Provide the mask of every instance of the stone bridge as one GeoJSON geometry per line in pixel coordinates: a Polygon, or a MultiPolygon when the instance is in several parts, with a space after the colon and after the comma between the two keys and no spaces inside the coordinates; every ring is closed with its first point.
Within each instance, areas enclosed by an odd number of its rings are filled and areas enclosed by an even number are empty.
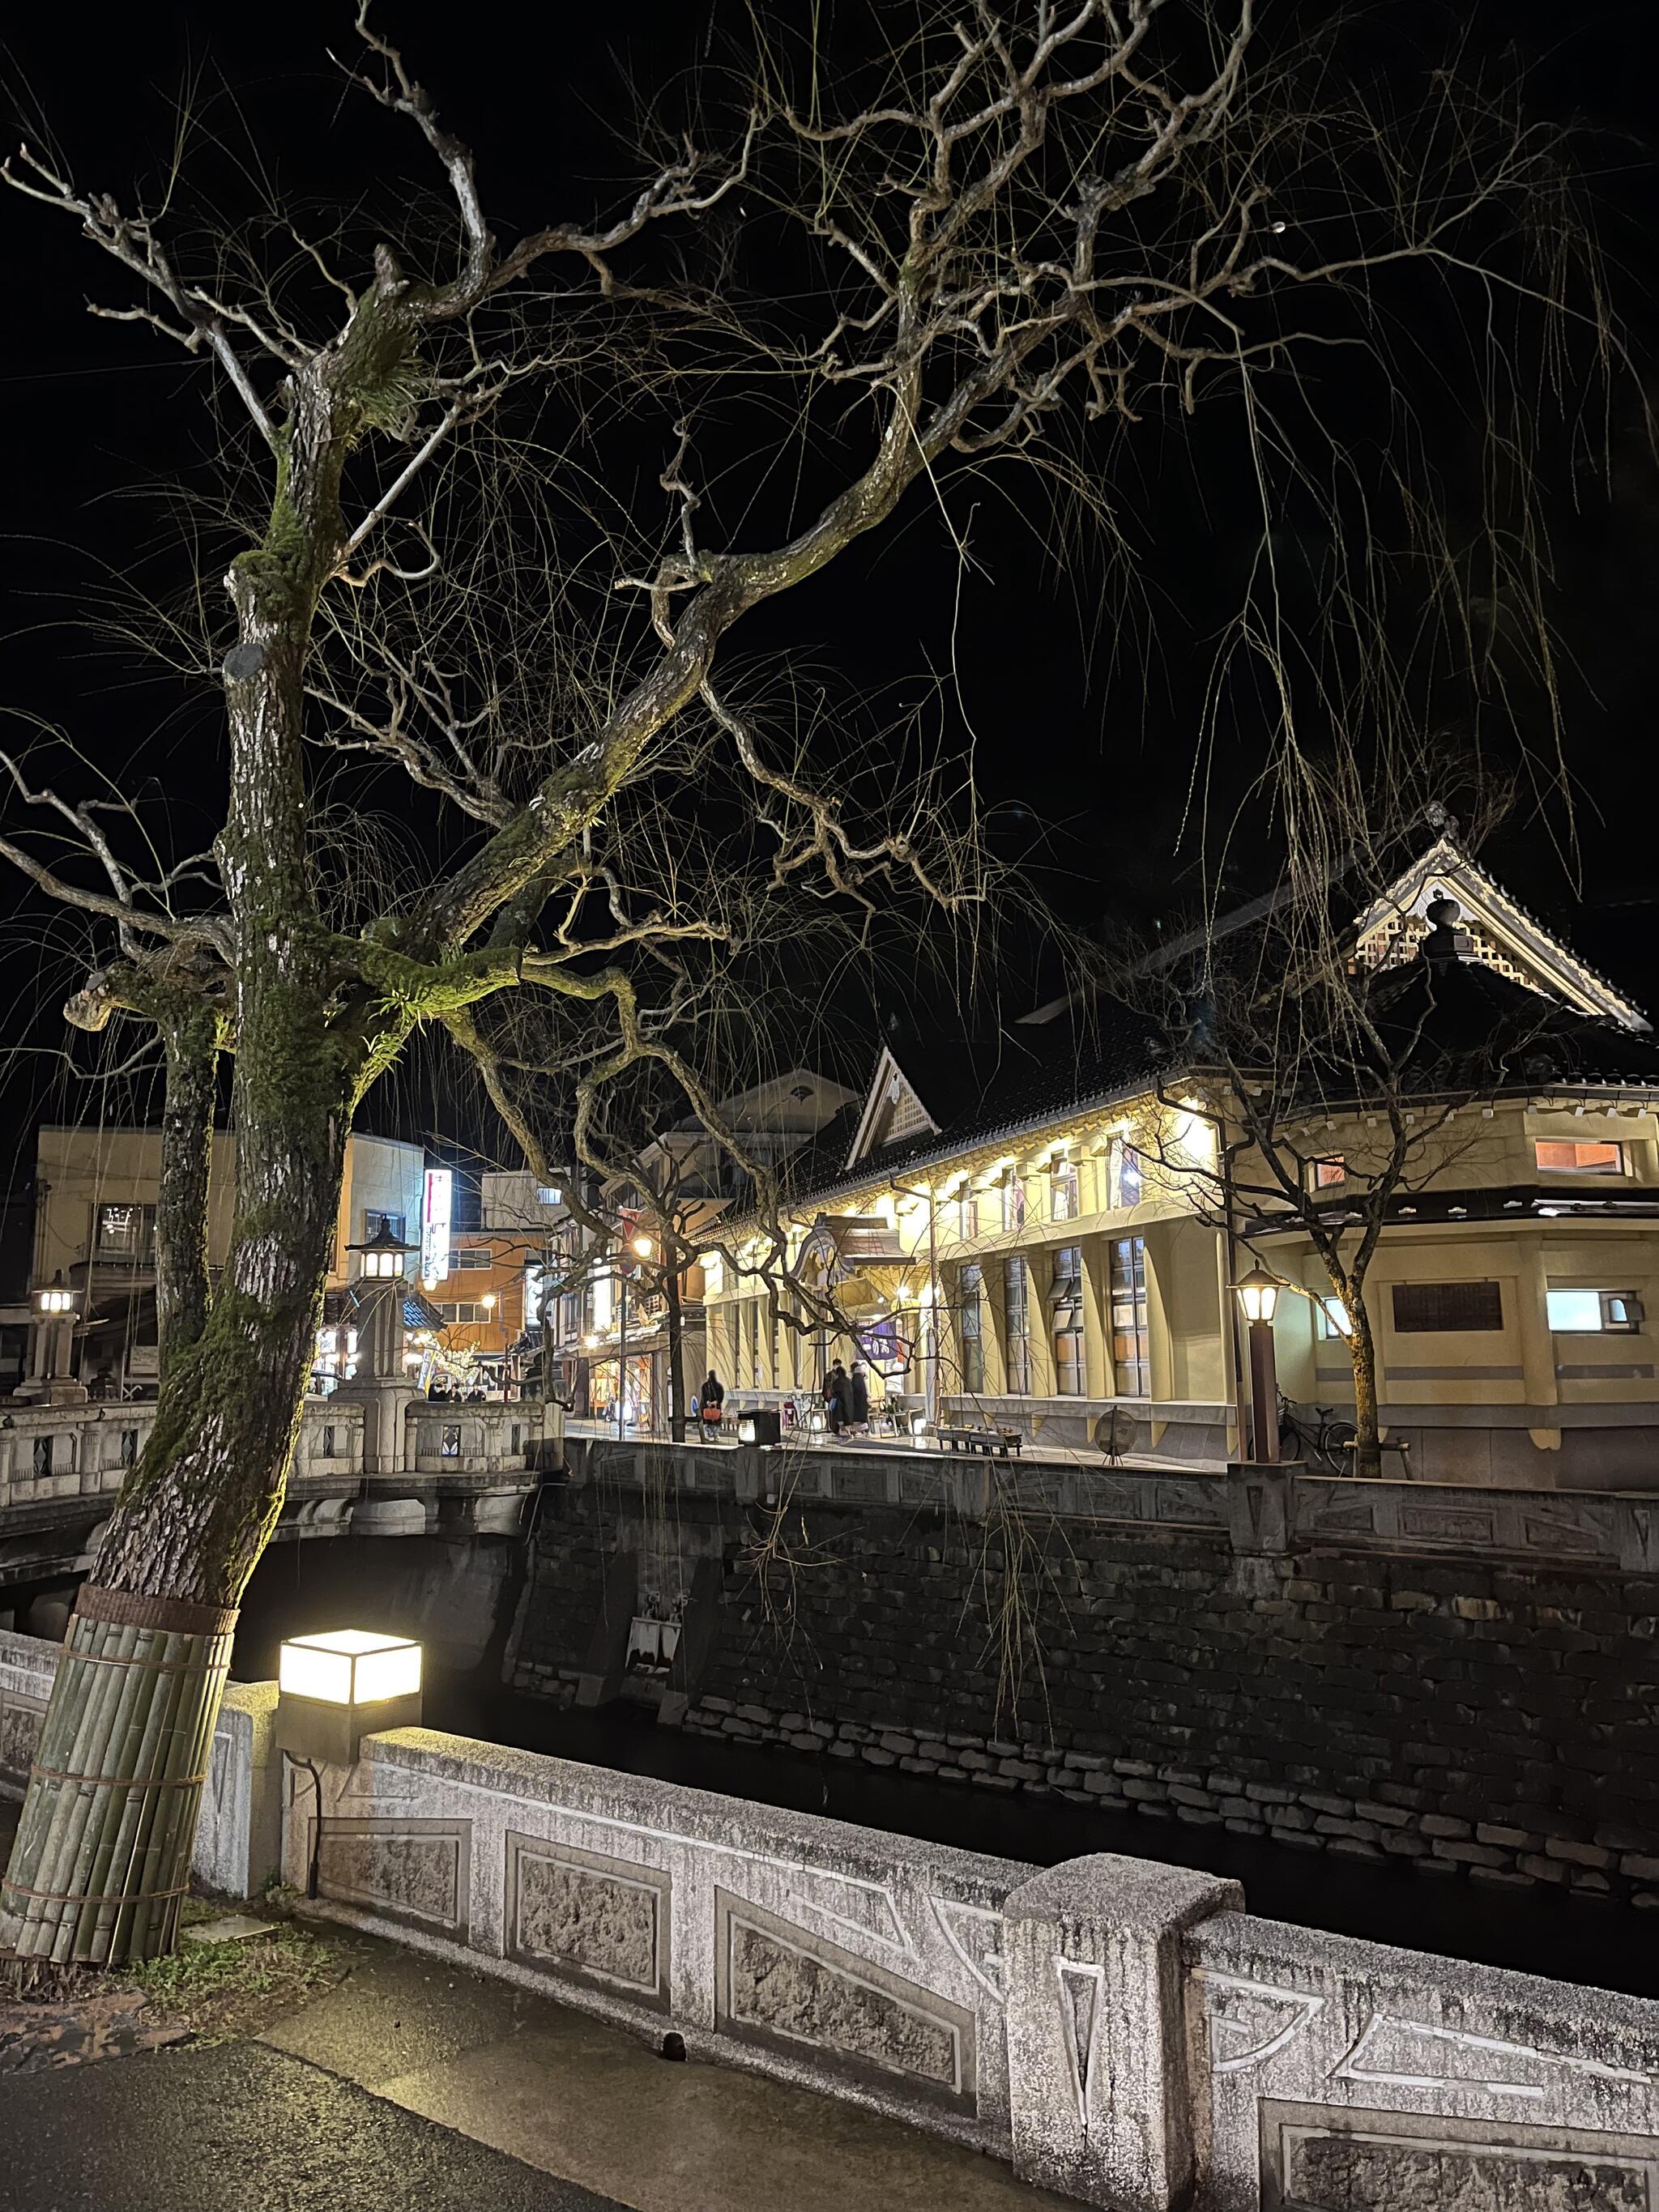
{"type": "MultiPolygon", "coordinates": [[[[510,1534],[516,1530],[549,1451],[556,1462],[561,1448],[558,1410],[545,1417],[540,1402],[448,1404],[415,1400],[402,1408],[398,1466],[392,1472],[365,1473],[363,1404],[313,1399],[306,1405],[278,1542],[354,1533],[377,1535],[510,1534]]],[[[0,1417],[0,1589],[84,1573],[115,1494],[149,1438],[157,1410],[153,1401],[55,1407],[16,1406],[0,1417]]]]}

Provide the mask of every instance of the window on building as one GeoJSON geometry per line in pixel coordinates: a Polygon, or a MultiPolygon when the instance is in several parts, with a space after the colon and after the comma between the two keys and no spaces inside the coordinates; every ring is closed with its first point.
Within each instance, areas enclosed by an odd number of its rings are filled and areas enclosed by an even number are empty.
{"type": "Polygon", "coordinates": [[[374,1209],[365,1209],[363,1242],[371,1242],[385,1230],[399,1242],[405,1242],[405,1215],[402,1212],[393,1212],[374,1209]]]}
{"type": "Polygon", "coordinates": [[[442,1320],[448,1326],[479,1326],[488,1324],[491,1318],[491,1310],[480,1302],[470,1301],[459,1301],[441,1304],[438,1310],[442,1320]]]}
{"type": "Polygon", "coordinates": [[[1150,1336],[1144,1237],[1133,1237],[1113,1240],[1110,1256],[1110,1297],[1115,1395],[1143,1398],[1150,1396],[1150,1336]]]}
{"type": "Polygon", "coordinates": [[[1024,1226],[1026,1215],[1026,1194],[1023,1178],[1015,1171],[1010,1170],[1002,1188],[1002,1225],[1005,1231],[1017,1231],[1024,1226]]]}
{"type": "Polygon", "coordinates": [[[1553,1333],[1634,1333],[1639,1329],[1644,1317],[1642,1300],[1633,1292],[1583,1289],[1549,1289],[1546,1295],[1548,1325],[1553,1333]]]}
{"type": "Polygon", "coordinates": [[[960,1306],[958,1331],[963,1390],[975,1395],[984,1389],[983,1340],[982,1335],[983,1270],[977,1264],[963,1267],[959,1278],[960,1306]]]}
{"type": "Polygon", "coordinates": [[[1029,1395],[1031,1387],[1029,1310],[1029,1269],[1024,1258],[1015,1255],[1007,1261],[1005,1271],[1004,1308],[1006,1345],[1006,1389],[1012,1395],[1029,1395]]]}
{"type": "Polygon", "coordinates": [[[1352,1334],[1346,1309],[1341,1299],[1333,1295],[1316,1296],[1314,1301],[1316,1338],[1322,1340],[1338,1340],[1346,1342],[1352,1334]]]}
{"type": "Polygon", "coordinates": [[[1493,1279],[1433,1283],[1395,1284],[1392,1291],[1394,1328],[1399,1333],[1498,1332],[1504,1326],[1500,1285],[1493,1279]]]}
{"type": "Polygon", "coordinates": [[[1120,1141],[1115,1148],[1114,1159],[1115,1204],[1121,1209],[1140,1203],[1143,1194],[1143,1178],[1141,1156],[1133,1147],[1120,1141]]]}
{"type": "Polygon", "coordinates": [[[1310,1189],[1319,1190],[1340,1188],[1348,1180],[1345,1157],[1331,1155],[1308,1162],[1307,1173],[1307,1185],[1310,1189]]]}
{"type": "Polygon", "coordinates": [[[746,1349],[746,1363],[742,1371],[746,1375],[749,1387],[757,1389],[764,1387],[762,1358],[761,1298],[757,1297],[743,1301],[740,1311],[743,1340],[746,1349]]]}
{"type": "Polygon", "coordinates": [[[537,1188],[537,1200],[539,1205],[550,1207],[556,1206],[562,1203],[562,1192],[558,1188],[539,1185],[537,1188]]]}
{"type": "Polygon", "coordinates": [[[493,1266],[494,1255],[489,1247],[453,1248],[448,1254],[448,1273],[487,1271],[493,1266]]]}
{"type": "Polygon", "coordinates": [[[1054,1255],[1054,1273],[1050,1297],[1057,1393],[1062,1395],[1084,1395],[1086,1389],[1086,1367],[1082,1252],[1080,1245],[1058,1249],[1054,1255]]]}
{"type": "Polygon", "coordinates": [[[1619,1142],[1595,1140],[1539,1140],[1534,1146],[1536,1169],[1543,1172],[1621,1176],[1626,1172],[1626,1147],[1619,1142]]]}
{"type": "Polygon", "coordinates": [[[1058,1158],[1053,1164],[1050,1170],[1050,1215],[1054,1220],[1069,1220],[1076,1218],[1079,1209],[1079,1172],[1077,1164],[1069,1158],[1058,1158]]]}
{"type": "Polygon", "coordinates": [[[148,1263],[152,1255],[155,1217],[154,1206],[118,1202],[100,1204],[95,1210],[94,1260],[108,1262],[148,1263]]]}

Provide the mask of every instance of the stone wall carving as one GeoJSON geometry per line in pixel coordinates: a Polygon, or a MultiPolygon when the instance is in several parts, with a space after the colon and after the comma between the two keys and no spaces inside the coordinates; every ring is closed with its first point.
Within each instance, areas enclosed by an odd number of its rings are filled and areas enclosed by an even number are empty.
{"type": "Polygon", "coordinates": [[[1209,2063],[1196,2129],[1209,2148],[1195,2199],[1197,2212],[1659,2212],[1659,2008],[1648,2002],[1224,1912],[1206,1922],[1188,1939],[1189,2017],[1209,2063]]]}
{"type": "Polygon", "coordinates": [[[660,2010],[669,2009],[672,1876],[665,1870],[514,1832],[507,1838],[505,1933],[507,1954],[526,1966],[545,1969],[616,1991],[660,2010]]]}
{"type": "Polygon", "coordinates": [[[1554,2131],[1470,2122],[1437,2130],[1385,2112],[1336,2112],[1316,2106],[1271,2104],[1263,2108],[1262,2212],[1655,2212],[1659,2206],[1659,2142],[1589,2132],[1568,2148],[1554,2131]]]}
{"type": "Polygon", "coordinates": [[[368,1909],[380,1917],[439,1930],[464,1944],[467,1939],[471,1822],[464,1820],[381,1818],[347,1819],[325,1817],[318,1858],[319,1893],[368,1909]]]}
{"type": "Polygon", "coordinates": [[[912,2092],[948,2099],[971,2110],[975,2094],[974,2021],[969,2011],[807,1930],[716,1888],[716,2025],[741,2039],[806,2047],[831,2070],[901,2076],[912,2092]]]}
{"type": "Polygon", "coordinates": [[[46,1712],[47,1699],[0,1685],[0,1777],[19,1787],[27,1780],[46,1712]]]}

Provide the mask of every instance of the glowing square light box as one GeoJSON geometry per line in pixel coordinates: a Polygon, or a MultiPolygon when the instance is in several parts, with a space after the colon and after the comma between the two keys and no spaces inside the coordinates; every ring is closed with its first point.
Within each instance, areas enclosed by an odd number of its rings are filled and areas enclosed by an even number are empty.
{"type": "Polygon", "coordinates": [[[297,1637],[281,1644],[278,1682],[281,1693],[339,1705],[357,1705],[418,1695],[422,1686],[422,1645],[398,1636],[358,1630],[337,1630],[297,1637]]]}

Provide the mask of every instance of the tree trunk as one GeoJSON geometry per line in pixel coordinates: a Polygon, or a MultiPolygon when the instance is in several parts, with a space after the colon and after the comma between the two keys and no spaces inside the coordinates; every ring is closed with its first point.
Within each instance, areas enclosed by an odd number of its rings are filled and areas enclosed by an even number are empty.
{"type": "Polygon", "coordinates": [[[167,1009],[159,1021],[166,1051],[166,1078],[155,1234],[156,1299],[161,1374],[167,1376],[179,1356],[200,1338],[206,1325],[210,1289],[208,1215],[221,1020],[216,1010],[198,1001],[167,1009]]]}
{"type": "Polygon", "coordinates": [[[684,1353],[684,1317],[678,1273],[672,1266],[664,1274],[668,1355],[668,1386],[670,1406],[670,1435],[672,1442],[684,1443],[687,1432],[686,1397],[684,1353]]]}
{"type": "Polygon", "coordinates": [[[1349,1348],[1355,1387],[1356,1419],[1355,1475],[1362,1479],[1374,1480],[1381,1476],[1382,1464],[1377,1405],[1375,1347],[1361,1285],[1347,1283],[1340,1294],[1351,1322],[1349,1348]]]}
{"type": "Polygon", "coordinates": [[[204,1134],[204,1057],[183,1034],[169,1048],[171,1169],[184,1182],[168,1199],[164,1271],[173,1349],[149,1443],[123,1488],[71,1620],[0,1899],[0,1945],[27,1959],[118,1963],[170,1948],[187,1881],[197,1817],[242,1591],[280,1515],[333,1246],[347,1135],[366,1071],[380,1064],[374,1042],[329,1010],[337,992],[309,877],[301,730],[304,661],[315,599],[318,542],[337,483],[326,392],[301,383],[267,542],[234,563],[229,580],[240,637],[223,667],[232,757],[226,823],[216,849],[234,933],[236,1200],[230,1261],[193,1341],[179,1342],[201,1293],[206,1186],[179,1155],[204,1134]]]}

